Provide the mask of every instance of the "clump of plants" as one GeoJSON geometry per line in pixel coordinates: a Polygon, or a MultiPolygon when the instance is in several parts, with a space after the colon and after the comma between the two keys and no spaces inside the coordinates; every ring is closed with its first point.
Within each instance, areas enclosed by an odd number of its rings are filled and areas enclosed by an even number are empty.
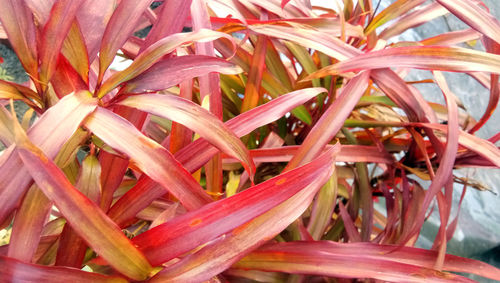
{"type": "Polygon", "coordinates": [[[196,0],[174,1],[130,0],[113,1],[91,0],[0,0],[2,28],[31,81],[23,85],[0,79],[0,140],[6,148],[0,157],[0,229],[11,229],[10,242],[0,247],[0,277],[3,281],[76,282],[120,282],[149,280],[155,282],[237,282],[247,280],[266,282],[331,282],[367,279],[398,282],[472,281],[453,272],[471,273],[500,281],[500,270],[485,263],[446,254],[446,244],[456,228],[457,218],[451,212],[455,168],[467,167],[500,167],[499,133],[488,140],[473,135],[486,123],[499,101],[500,25],[479,0],[398,0],[385,9],[376,9],[378,1],[339,1],[338,10],[312,6],[310,1],[248,0],[244,1],[196,0]],[[475,78],[490,91],[489,106],[478,121],[471,119],[450,90],[441,71],[460,72],[475,78]],[[391,38],[445,13],[452,13],[471,28],[414,42],[387,42],[391,38]],[[413,247],[430,210],[437,209],[442,223],[431,251],[413,247]],[[446,101],[443,105],[426,101],[415,84],[435,84],[446,101]],[[434,78],[423,81],[405,81],[410,69],[430,70],[434,78]],[[15,118],[12,101],[22,101],[30,108],[20,120],[15,118]],[[117,56],[131,60],[122,72],[109,69],[117,56]],[[457,46],[472,39],[482,41],[485,52],[457,46]],[[150,30],[143,39],[133,34],[149,26],[150,30]],[[374,201],[385,200],[385,209],[374,208],[374,201]],[[421,179],[433,181],[428,188],[419,184],[421,179]]]}

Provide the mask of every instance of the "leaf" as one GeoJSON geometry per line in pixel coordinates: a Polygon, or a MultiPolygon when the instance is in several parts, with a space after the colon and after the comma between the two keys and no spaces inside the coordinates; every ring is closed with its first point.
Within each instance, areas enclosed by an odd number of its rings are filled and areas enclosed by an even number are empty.
{"type": "Polygon", "coordinates": [[[56,68],[57,60],[65,39],[71,27],[77,11],[83,1],[81,0],[60,0],[55,3],[51,10],[49,18],[43,29],[41,38],[40,57],[40,79],[43,87],[50,80],[56,68]]]}
{"type": "MultiPolygon", "coordinates": [[[[333,162],[323,162],[324,166],[322,172],[318,174],[317,178],[305,188],[284,202],[258,217],[237,228],[213,241],[194,253],[185,257],[178,262],[166,268],[151,279],[152,282],[164,282],[168,280],[184,282],[187,281],[204,281],[225,270],[246,254],[269,240],[284,229],[302,214],[307,208],[320,187],[328,180],[334,169],[333,162]]],[[[325,159],[335,158],[338,147],[332,149],[317,159],[325,159]]]]}
{"type": "Polygon", "coordinates": [[[99,55],[99,71],[97,83],[99,86],[104,77],[104,73],[115,57],[117,52],[123,45],[131,35],[146,8],[151,4],[152,0],[122,0],[114,11],[107,25],[102,37],[99,55]]]}
{"type": "Polygon", "coordinates": [[[311,48],[324,53],[338,60],[344,60],[356,56],[361,53],[359,50],[335,37],[330,36],[323,32],[302,26],[301,28],[272,25],[252,25],[247,28],[257,33],[294,42],[307,48],[311,48]]]}
{"type": "Polygon", "coordinates": [[[167,1],[162,4],[161,10],[156,21],[153,25],[151,30],[147,36],[144,43],[141,47],[141,51],[145,49],[161,39],[167,36],[172,34],[181,32],[183,28],[189,13],[192,0],[185,0],[183,1],[167,1]]]}
{"type": "Polygon", "coordinates": [[[387,40],[393,37],[401,34],[405,31],[411,28],[421,25],[430,21],[438,17],[448,14],[448,11],[442,6],[438,3],[432,3],[414,12],[407,14],[396,21],[390,26],[386,28],[379,34],[379,38],[387,40]]]}
{"type": "Polygon", "coordinates": [[[415,88],[409,85],[398,75],[393,71],[389,69],[380,69],[371,71],[371,76],[374,81],[387,96],[405,111],[410,121],[425,121],[436,122],[437,120],[434,112],[427,102],[415,88]]]}
{"type": "Polygon", "coordinates": [[[101,283],[114,283],[127,282],[127,280],[117,276],[107,276],[96,273],[87,272],[72,268],[63,267],[45,266],[26,263],[13,259],[4,256],[0,256],[0,264],[2,265],[2,269],[0,269],[0,277],[4,280],[11,282],[47,282],[62,283],[66,282],[83,283],[90,282],[101,283]]]}
{"type": "Polygon", "coordinates": [[[498,43],[500,43],[500,22],[492,15],[486,11],[480,8],[478,4],[474,1],[468,0],[459,0],[455,1],[449,0],[437,0],[436,2],[440,4],[450,11],[454,15],[473,28],[479,32],[487,36],[498,43]]]}
{"type": "Polygon", "coordinates": [[[211,72],[216,72],[226,74],[238,74],[242,72],[241,68],[225,60],[209,56],[199,55],[185,55],[162,60],[152,66],[142,74],[127,82],[122,91],[126,93],[140,93],[150,91],[154,91],[163,90],[180,83],[185,80],[208,74],[211,72]]]}
{"type": "MultiPolygon", "coordinates": [[[[335,159],[340,162],[361,162],[384,163],[389,164],[394,162],[393,157],[385,151],[381,151],[376,147],[372,146],[354,145],[342,145],[340,151],[335,159]]],[[[254,149],[250,151],[250,154],[255,163],[266,162],[288,162],[299,150],[300,146],[281,146],[283,147],[265,148],[254,149]]],[[[234,158],[224,158],[224,162],[235,162],[234,158]]],[[[329,148],[333,145],[326,145],[325,149],[329,148]]]]}
{"type": "Polygon", "coordinates": [[[149,47],[143,52],[136,57],[130,66],[121,72],[117,72],[112,75],[102,84],[97,93],[97,97],[102,97],[118,85],[131,79],[139,75],[149,68],[165,55],[173,51],[178,47],[184,44],[194,41],[203,41],[214,40],[220,38],[225,38],[233,42],[232,37],[226,34],[206,29],[202,29],[196,32],[172,34],[158,41],[149,47]]]}
{"type": "Polygon", "coordinates": [[[277,206],[308,187],[310,183],[315,183],[323,179],[325,172],[330,172],[335,153],[339,151],[337,145],[327,151],[319,158],[301,167],[283,174],[250,188],[231,197],[211,203],[195,211],[185,214],[145,232],[134,238],[133,242],[144,252],[154,265],[163,263],[177,256],[206,243],[240,226],[243,230],[247,222],[277,206]]]}
{"type": "Polygon", "coordinates": [[[424,3],[426,0],[397,0],[374,17],[369,24],[365,29],[365,34],[369,34],[375,31],[379,27],[391,20],[401,16],[409,11],[414,8],[424,3]]]}
{"type": "Polygon", "coordinates": [[[344,121],[350,114],[352,110],[366,90],[368,86],[370,72],[363,72],[351,80],[342,91],[339,98],[337,98],[325,112],[320,119],[311,130],[297,152],[288,164],[286,168],[291,169],[310,161],[318,155],[328,143],[332,140],[343,125],[344,121]]]}
{"type": "Polygon", "coordinates": [[[49,212],[52,206],[51,202],[36,185],[32,185],[23,199],[22,203],[16,212],[16,216],[13,223],[11,239],[10,238],[8,256],[11,258],[17,259],[26,262],[32,262],[33,258],[38,246],[42,230],[49,212]]]}
{"type": "Polygon", "coordinates": [[[414,227],[409,235],[405,235],[404,241],[406,241],[420,230],[425,218],[426,213],[432,201],[441,189],[449,182],[451,182],[453,175],[453,168],[458,148],[459,140],[458,109],[453,95],[447,85],[444,76],[439,72],[434,72],[434,76],[438,85],[443,93],[444,94],[447,106],[448,114],[447,138],[444,152],[441,157],[440,163],[433,180],[426,193],[422,204],[419,210],[417,217],[414,221],[414,227]]]}
{"type": "Polygon", "coordinates": [[[476,71],[485,72],[500,73],[500,55],[491,54],[479,51],[456,47],[436,46],[409,46],[403,47],[389,48],[377,51],[369,52],[324,68],[308,76],[309,79],[323,77],[327,75],[336,75],[356,71],[385,68],[388,66],[395,68],[413,68],[435,70],[461,72],[472,72],[476,71]]]}
{"type": "Polygon", "coordinates": [[[89,61],[88,54],[83,35],[81,31],[77,21],[75,19],[69,31],[67,36],[62,45],[61,53],[67,58],[71,65],[77,72],[85,83],[88,85],[89,61]]]}
{"type": "Polygon", "coordinates": [[[100,47],[102,38],[106,27],[116,5],[116,0],[100,1],[102,0],[86,0],[77,12],[76,17],[78,21],[80,29],[85,41],[86,48],[88,52],[88,58],[90,63],[92,63],[96,57],[100,47]]]}
{"type": "Polygon", "coordinates": [[[204,192],[202,187],[197,182],[167,150],[152,140],[146,137],[129,122],[123,118],[103,108],[98,108],[85,120],[85,127],[91,131],[114,149],[124,153],[131,158],[142,171],[174,195],[188,209],[196,209],[210,202],[210,197],[204,192]]]}
{"type": "MultiPolygon", "coordinates": [[[[295,242],[271,244],[265,246],[250,254],[234,265],[235,268],[253,269],[303,274],[312,274],[335,277],[348,278],[370,278],[392,282],[476,282],[458,275],[437,271],[432,268],[434,258],[437,252],[408,247],[400,247],[395,251],[396,246],[380,245],[369,243],[337,243],[329,241],[318,241],[316,242],[295,242]]],[[[488,269],[489,273],[498,271],[494,268],[478,261],[452,256],[447,256],[446,270],[459,271],[455,269],[449,269],[450,266],[460,266],[460,272],[464,271],[482,275],[487,272],[483,273],[477,268],[473,268],[477,263],[488,269]],[[465,267],[464,260],[471,266],[463,269],[461,267],[465,267]]]]}
{"type": "Polygon", "coordinates": [[[265,64],[267,45],[267,37],[263,35],[259,35],[252,55],[252,59],[250,69],[248,73],[248,79],[245,86],[245,91],[243,101],[242,100],[241,112],[245,112],[256,107],[258,105],[260,97],[260,91],[263,72],[265,68],[265,64]]]}
{"type": "MultiPolygon", "coordinates": [[[[473,127],[473,128],[469,130],[469,133],[473,133],[479,129],[487,122],[494,112],[497,106],[500,99],[499,75],[495,74],[491,74],[490,85],[490,92],[489,101],[486,109],[484,114],[479,120],[473,127]]],[[[500,45],[491,39],[487,37],[483,39],[487,51],[496,54],[500,54],[500,45]]]]}
{"type": "MultiPolygon", "coordinates": [[[[66,224],[60,236],[55,265],[81,268],[87,248],[87,245],[81,237],[73,230],[69,224],[66,224]]],[[[100,205],[101,191],[101,167],[97,158],[92,155],[88,155],[82,162],[81,168],[76,186],[77,189],[91,201],[97,205],[100,205]]]]}
{"type": "Polygon", "coordinates": [[[0,19],[2,26],[5,31],[12,46],[25,70],[34,78],[38,78],[38,60],[36,44],[36,31],[31,11],[23,1],[11,0],[0,0],[0,6],[2,7],[2,11],[0,14],[0,19]]]}
{"type": "Polygon", "coordinates": [[[70,184],[62,171],[37,148],[27,140],[27,136],[23,138],[18,136],[16,143],[18,148],[17,152],[28,170],[46,196],[51,200],[67,220],[75,231],[101,256],[112,266],[118,271],[131,278],[137,280],[145,280],[153,269],[142,253],[134,247],[130,241],[112,221],[106,215],[98,206],[91,201],[70,184]]]}
{"type": "MultiPolygon", "coordinates": [[[[226,125],[231,130],[239,137],[244,136],[258,127],[272,122],[278,119],[295,107],[309,100],[325,90],[322,88],[309,88],[299,90],[283,95],[278,98],[239,115],[227,122],[226,125]]],[[[119,199],[107,214],[117,223],[122,225],[131,218],[135,217],[137,213],[149,205],[154,200],[164,193],[164,189],[160,187],[150,178],[141,178],[136,186],[119,199]]],[[[194,172],[203,166],[218,151],[213,147],[211,147],[209,143],[202,139],[198,139],[175,154],[176,159],[190,172],[194,172]]]]}
{"type": "Polygon", "coordinates": [[[169,119],[184,125],[224,152],[239,159],[243,164],[251,177],[255,171],[255,167],[244,144],[240,140],[237,136],[232,133],[229,128],[205,109],[190,101],[173,95],[166,95],[148,94],[128,97],[118,104],[136,108],[143,111],[169,119]]]}
{"type": "MultiPolygon", "coordinates": [[[[55,105],[45,112],[34,124],[28,131],[28,136],[32,142],[40,148],[49,158],[54,158],[65,142],[72,136],[86,116],[96,108],[97,102],[88,91],[68,95],[62,99],[55,105]]],[[[32,179],[15,152],[13,145],[5,152],[0,159],[5,162],[0,162],[0,220],[4,220],[16,205],[18,201],[24,194],[28,188],[32,179]]]]}
{"type": "Polygon", "coordinates": [[[453,31],[445,33],[440,34],[433,37],[427,38],[420,41],[421,44],[426,45],[454,45],[465,42],[476,40],[481,37],[481,34],[476,31],[472,29],[464,29],[466,30],[453,31]]]}

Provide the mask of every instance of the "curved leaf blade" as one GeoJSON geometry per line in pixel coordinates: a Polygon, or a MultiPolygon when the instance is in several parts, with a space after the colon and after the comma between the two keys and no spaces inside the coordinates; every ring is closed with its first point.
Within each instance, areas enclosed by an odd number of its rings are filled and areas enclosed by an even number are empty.
{"type": "Polygon", "coordinates": [[[107,25],[101,40],[101,45],[99,53],[99,66],[98,85],[104,77],[104,73],[115,57],[116,53],[123,45],[130,36],[136,27],[137,24],[146,8],[151,4],[152,0],[122,0],[114,11],[107,25]]]}
{"type": "Polygon", "coordinates": [[[231,197],[211,203],[197,210],[174,219],[153,229],[143,233],[132,240],[140,248],[154,264],[160,264],[209,241],[238,227],[277,206],[318,180],[322,178],[324,172],[329,171],[335,155],[338,151],[339,145],[332,147],[321,157],[301,167],[283,174],[252,187],[231,197]]]}
{"type": "Polygon", "coordinates": [[[476,1],[466,0],[435,0],[440,4],[450,11],[453,14],[470,26],[479,32],[487,36],[498,43],[500,43],[500,22],[492,15],[488,12],[479,7],[476,1]]]}
{"type": "Polygon", "coordinates": [[[409,46],[405,47],[390,48],[377,51],[369,52],[324,68],[308,76],[308,79],[323,77],[329,75],[336,75],[356,71],[371,69],[380,69],[389,66],[396,68],[414,68],[434,70],[461,72],[472,72],[476,71],[483,72],[500,73],[500,55],[492,54],[464,48],[440,46],[409,46]]]}
{"type": "Polygon", "coordinates": [[[129,122],[123,118],[103,108],[98,108],[85,120],[85,126],[107,144],[117,151],[124,153],[132,159],[142,171],[169,191],[188,209],[196,209],[210,202],[211,198],[205,193],[203,189],[184,167],[163,147],[145,136],[129,122]]]}
{"type": "Polygon", "coordinates": [[[0,256],[0,264],[3,266],[0,270],[0,278],[9,282],[47,282],[62,283],[66,282],[83,283],[89,282],[104,283],[123,283],[128,281],[118,276],[107,276],[96,273],[87,272],[72,268],[37,265],[23,262],[3,256],[0,256]]]}
{"type": "MultiPolygon", "coordinates": [[[[81,122],[97,107],[97,99],[92,98],[88,91],[71,94],[66,96],[42,115],[28,131],[28,136],[49,158],[54,158],[63,145],[73,134],[79,127],[81,122]]],[[[32,180],[17,154],[12,154],[13,146],[9,150],[2,155],[2,159],[6,161],[0,166],[0,220],[4,220],[16,205],[18,200],[23,196],[32,180]]]]}
{"type": "Polygon", "coordinates": [[[136,57],[132,64],[127,68],[121,72],[117,72],[112,75],[102,84],[97,93],[97,97],[102,97],[114,88],[120,84],[134,78],[142,73],[149,68],[165,55],[173,51],[178,47],[184,44],[195,41],[208,41],[221,38],[225,38],[229,40],[234,44],[232,37],[224,33],[214,31],[206,29],[200,29],[199,31],[187,33],[179,33],[173,34],[162,39],[153,44],[136,57]]]}
{"type": "Polygon", "coordinates": [[[75,188],[69,181],[64,174],[43,152],[28,141],[18,137],[17,146],[17,151],[25,166],[32,176],[39,187],[44,193],[56,206],[77,233],[100,255],[112,266],[121,273],[135,280],[143,280],[147,278],[152,270],[152,267],[144,256],[121,231],[117,225],[93,202],[75,188]]]}
{"type": "MultiPolygon", "coordinates": [[[[295,107],[302,104],[326,90],[322,88],[308,88],[295,91],[281,96],[265,104],[241,114],[227,122],[226,125],[239,137],[244,136],[258,127],[272,122],[278,119],[295,107]]],[[[164,190],[150,178],[144,177],[139,180],[137,185],[120,198],[110,210],[107,214],[121,226],[146,207],[155,199],[164,194],[164,190]]],[[[217,149],[211,147],[209,143],[203,139],[199,139],[174,154],[178,161],[191,173],[202,167],[213,155],[217,153],[217,149]]]]}
{"type": "Polygon", "coordinates": [[[118,104],[136,108],[143,111],[169,119],[186,126],[217,147],[222,151],[241,160],[251,177],[255,171],[255,167],[247,149],[238,137],[222,122],[205,109],[191,101],[177,96],[169,95],[148,94],[128,97],[118,104]]]}
{"type": "MultiPolygon", "coordinates": [[[[207,280],[228,268],[234,263],[246,254],[269,240],[284,229],[302,214],[310,204],[314,196],[323,184],[325,184],[332,174],[334,169],[334,162],[327,164],[323,164],[328,168],[324,168],[316,180],[311,183],[305,188],[286,201],[275,207],[267,212],[213,241],[195,253],[185,257],[178,262],[166,268],[151,279],[152,282],[164,282],[168,280],[177,281],[202,281],[207,280]]],[[[328,151],[317,159],[330,158],[334,160],[339,148],[337,147],[328,151]]]]}
{"type": "Polygon", "coordinates": [[[160,61],[140,75],[127,82],[122,91],[128,93],[141,93],[151,91],[163,90],[180,83],[185,80],[200,76],[205,75],[211,72],[216,72],[224,74],[238,74],[242,72],[241,68],[225,60],[210,56],[200,55],[187,55],[167,59],[160,61]]]}
{"type": "Polygon", "coordinates": [[[421,255],[428,254],[429,251],[413,248],[402,247],[405,251],[398,250],[393,255],[389,249],[395,250],[396,246],[385,246],[368,243],[358,243],[344,244],[327,241],[320,241],[316,242],[294,242],[273,244],[263,247],[247,256],[232,267],[305,274],[311,274],[347,278],[371,278],[385,281],[396,282],[476,282],[458,275],[437,271],[432,268],[430,256],[426,256],[424,261],[420,259],[421,255]],[[413,259],[407,260],[411,255],[413,259]],[[399,257],[404,258],[400,261],[399,257]]]}

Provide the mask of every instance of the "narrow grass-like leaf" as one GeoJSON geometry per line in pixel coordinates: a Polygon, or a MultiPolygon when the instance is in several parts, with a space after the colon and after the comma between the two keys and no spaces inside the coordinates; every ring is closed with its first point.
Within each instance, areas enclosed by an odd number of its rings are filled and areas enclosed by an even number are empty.
{"type": "Polygon", "coordinates": [[[259,35],[252,55],[252,60],[248,77],[245,87],[245,91],[243,101],[242,100],[241,112],[245,112],[257,106],[260,98],[260,92],[263,70],[265,68],[265,64],[267,45],[267,37],[264,35],[259,35]]]}
{"type": "MultiPolygon", "coordinates": [[[[179,281],[202,281],[206,280],[228,268],[232,264],[249,252],[270,239],[280,232],[300,216],[309,205],[312,199],[319,189],[328,179],[331,175],[334,169],[334,164],[324,164],[331,167],[322,170],[317,179],[295,195],[284,202],[258,217],[237,228],[205,246],[198,251],[182,259],[178,262],[166,268],[151,279],[154,282],[165,282],[166,280],[179,281]]],[[[338,147],[330,150],[324,154],[321,158],[335,158],[338,147]]]]}
{"type": "Polygon", "coordinates": [[[342,91],[339,98],[337,98],[321,117],[319,121],[315,125],[302,144],[299,150],[296,154],[290,161],[287,166],[288,169],[294,168],[300,165],[310,161],[318,155],[323,149],[334,137],[341,128],[345,119],[349,116],[352,110],[366,90],[368,86],[370,72],[363,72],[351,80],[342,91]]]}
{"type": "Polygon", "coordinates": [[[100,255],[111,265],[117,270],[123,274],[136,280],[145,280],[153,269],[143,254],[134,247],[130,241],[112,221],[100,210],[98,206],[91,201],[71,185],[60,169],[37,148],[31,144],[26,140],[19,138],[18,145],[18,153],[26,167],[37,183],[48,198],[53,201],[56,206],[77,233],[100,255]]]}
{"type": "Polygon", "coordinates": [[[34,78],[38,78],[38,57],[36,45],[36,30],[33,20],[33,16],[30,10],[24,1],[10,0],[1,0],[0,5],[2,8],[2,13],[0,13],[0,20],[3,28],[8,37],[11,44],[25,70],[34,78]]]}
{"type": "Polygon", "coordinates": [[[414,8],[424,3],[426,0],[397,0],[388,7],[376,15],[365,29],[365,34],[369,34],[374,31],[380,26],[393,19],[397,18],[414,8]]]}
{"type": "Polygon", "coordinates": [[[453,95],[447,85],[444,76],[439,72],[434,72],[434,76],[445,97],[448,111],[448,127],[446,146],[440,161],[440,165],[436,172],[436,174],[427,192],[414,224],[413,229],[409,235],[405,235],[404,241],[407,240],[418,232],[423,224],[427,210],[437,193],[451,180],[453,167],[458,148],[459,140],[458,109],[453,95]]]}
{"type": "Polygon", "coordinates": [[[142,74],[127,82],[122,91],[128,93],[139,93],[143,92],[163,90],[178,84],[182,81],[207,74],[211,72],[216,72],[226,74],[237,74],[242,72],[241,68],[225,60],[209,56],[199,55],[188,55],[186,56],[175,57],[160,61],[154,65],[142,74]]]}
{"type": "Polygon", "coordinates": [[[61,52],[68,60],[80,76],[84,82],[88,85],[89,63],[87,48],[85,44],[84,38],[77,21],[74,20],[69,31],[67,36],[63,43],[62,47],[61,52]]]}
{"type": "Polygon", "coordinates": [[[99,67],[98,84],[100,84],[104,76],[104,73],[112,62],[117,52],[131,35],[146,8],[151,4],[152,0],[122,0],[114,11],[109,21],[102,37],[99,55],[99,67]]]}
{"type": "Polygon", "coordinates": [[[492,15],[480,7],[479,6],[476,1],[466,0],[436,0],[436,2],[440,4],[450,11],[450,12],[470,26],[481,33],[487,36],[498,43],[500,43],[500,22],[492,15]]]}
{"type": "MultiPolygon", "coordinates": [[[[278,119],[297,106],[309,100],[325,90],[322,88],[308,88],[295,91],[281,96],[265,104],[241,114],[227,122],[226,125],[231,130],[239,137],[246,135],[258,127],[272,122],[278,119]]],[[[108,214],[115,222],[121,225],[135,216],[140,211],[146,207],[155,199],[164,194],[164,189],[157,185],[151,178],[141,178],[136,186],[119,199],[116,203],[110,210],[108,214]]],[[[217,153],[217,149],[213,147],[205,140],[199,139],[175,154],[178,161],[190,172],[194,172],[203,166],[213,155],[217,153]]]]}
{"type": "Polygon", "coordinates": [[[0,264],[2,265],[2,269],[0,269],[0,277],[7,282],[46,282],[63,283],[67,282],[82,283],[92,282],[99,283],[123,283],[128,281],[118,276],[107,276],[96,273],[87,272],[72,268],[47,266],[25,263],[17,260],[2,256],[0,256],[0,264]]]}
{"type": "Polygon", "coordinates": [[[202,208],[174,219],[134,238],[133,242],[143,251],[151,262],[156,265],[167,261],[198,246],[206,243],[242,225],[260,215],[279,205],[311,184],[322,178],[324,173],[330,170],[334,159],[334,153],[338,151],[338,145],[326,152],[319,158],[301,167],[278,176],[246,190],[231,197],[208,204],[202,208]]]}
{"type": "MultiPolygon", "coordinates": [[[[389,164],[394,162],[393,157],[385,151],[381,151],[376,147],[372,146],[354,145],[342,145],[336,160],[340,162],[362,162],[385,163],[389,164]]],[[[251,150],[250,154],[255,163],[266,162],[288,162],[299,150],[300,146],[281,146],[283,147],[266,148],[262,148],[251,150]]],[[[238,162],[233,158],[224,158],[225,162],[238,162]]],[[[324,148],[329,148],[333,145],[328,145],[324,148]]]]}
{"type": "Polygon", "coordinates": [[[92,63],[96,57],[100,47],[103,34],[110,18],[116,5],[116,0],[103,1],[99,0],[86,0],[78,11],[76,15],[82,35],[83,35],[88,53],[89,63],[92,63]]]}
{"type": "Polygon", "coordinates": [[[188,100],[172,95],[166,95],[146,94],[148,95],[130,96],[118,104],[132,107],[169,119],[186,126],[217,147],[223,152],[227,153],[241,160],[251,177],[254,173],[255,167],[244,144],[240,140],[237,136],[233,134],[229,128],[203,108],[188,100]]]}
{"type": "Polygon", "coordinates": [[[408,29],[415,27],[430,21],[438,17],[446,15],[448,13],[447,9],[442,6],[438,3],[432,3],[416,11],[406,15],[402,17],[397,21],[390,26],[385,29],[380,33],[379,38],[387,40],[394,36],[399,35],[408,29]]]}
{"type": "Polygon", "coordinates": [[[52,203],[36,185],[32,185],[26,194],[21,205],[16,212],[16,216],[13,223],[11,239],[10,238],[8,257],[26,262],[31,262],[36,251],[40,238],[43,227],[49,211],[52,206],[52,203]]]}
{"type": "Polygon", "coordinates": [[[437,45],[435,46],[444,45],[454,45],[474,40],[476,40],[481,37],[480,33],[472,29],[464,29],[466,30],[453,31],[437,35],[433,37],[427,38],[420,41],[421,44],[426,45],[437,45]]]}
{"type": "MultiPolygon", "coordinates": [[[[89,92],[79,92],[65,97],[43,114],[28,131],[28,136],[32,142],[40,148],[49,158],[54,158],[61,147],[73,134],[87,115],[93,111],[97,106],[97,100],[92,98],[89,92]]],[[[0,175],[0,220],[4,220],[9,214],[26,191],[32,179],[19,158],[16,153],[12,154],[13,147],[2,155],[5,161],[1,166],[0,175]]]]}
{"type": "MultiPolygon", "coordinates": [[[[273,244],[265,246],[250,254],[233,266],[239,268],[247,268],[270,271],[277,271],[304,274],[313,274],[346,278],[372,278],[392,282],[476,282],[458,275],[437,271],[432,268],[434,252],[415,248],[403,247],[391,254],[390,248],[394,250],[395,246],[385,246],[368,243],[356,243],[344,244],[327,241],[319,241],[317,242],[296,242],[273,244]]],[[[475,264],[477,261],[452,256],[447,256],[452,265],[456,263],[462,265],[462,261],[467,261],[475,264]]],[[[489,271],[499,273],[494,267],[489,266],[489,271]]],[[[481,273],[478,269],[472,273],[481,273]]],[[[469,272],[473,268],[467,268],[469,272]]]]}
{"type": "Polygon", "coordinates": [[[226,34],[206,29],[202,29],[196,32],[172,34],[158,41],[149,47],[137,57],[135,59],[131,65],[123,71],[114,73],[111,77],[107,79],[99,89],[97,95],[98,97],[102,97],[114,88],[120,84],[136,77],[156,63],[160,58],[174,50],[181,45],[194,41],[206,41],[218,39],[223,37],[233,42],[233,38],[226,34]]]}
{"type": "Polygon", "coordinates": [[[247,28],[259,34],[264,34],[269,36],[291,41],[308,48],[312,48],[318,51],[320,51],[338,60],[344,60],[362,53],[360,51],[337,38],[329,36],[322,32],[309,28],[304,27],[300,28],[275,25],[252,25],[247,28]]]}
{"type": "Polygon", "coordinates": [[[145,40],[144,44],[141,48],[141,52],[144,48],[145,49],[162,38],[167,36],[171,34],[181,32],[189,12],[189,7],[191,6],[192,0],[187,0],[183,1],[168,1],[164,2],[159,15],[151,30],[145,40]]]}
{"type": "Polygon", "coordinates": [[[80,6],[83,2],[82,0],[61,0],[54,3],[49,18],[43,29],[41,41],[40,54],[40,79],[43,85],[44,84],[48,83],[56,68],[57,64],[57,60],[65,39],[71,27],[77,11],[80,6]]]}
{"type": "Polygon", "coordinates": [[[464,48],[439,46],[408,46],[404,47],[389,48],[378,51],[369,52],[355,57],[324,68],[309,76],[309,78],[314,78],[323,77],[327,75],[333,75],[362,70],[386,68],[389,65],[396,68],[401,67],[460,72],[485,72],[500,73],[500,55],[491,54],[479,51],[464,48]]]}
{"type": "Polygon", "coordinates": [[[210,202],[210,198],[203,190],[203,189],[172,155],[164,148],[152,140],[146,137],[129,122],[123,118],[103,108],[99,108],[88,117],[85,123],[85,126],[112,148],[124,153],[132,159],[142,171],[169,191],[188,209],[196,209],[210,202]]]}
{"type": "MultiPolygon", "coordinates": [[[[55,265],[66,266],[70,267],[81,268],[87,248],[87,245],[81,237],[73,230],[69,224],[66,224],[61,234],[59,242],[55,265]]],[[[100,204],[101,190],[101,167],[98,160],[95,156],[89,155],[82,162],[81,169],[76,186],[77,189],[91,201],[98,205],[100,204]]]]}

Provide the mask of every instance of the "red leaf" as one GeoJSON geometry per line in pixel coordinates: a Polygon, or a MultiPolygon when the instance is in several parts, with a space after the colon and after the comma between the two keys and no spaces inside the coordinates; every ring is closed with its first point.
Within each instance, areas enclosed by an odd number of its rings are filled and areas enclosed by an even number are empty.
{"type": "Polygon", "coordinates": [[[112,221],[100,210],[98,206],[91,201],[75,188],[71,184],[66,178],[63,172],[37,148],[21,137],[19,137],[17,143],[19,156],[30,173],[46,196],[52,201],[77,233],[100,255],[112,266],[117,270],[129,277],[136,280],[145,280],[153,269],[142,253],[135,248],[130,241],[112,221]]]}
{"type": "MultiPolygon", "coordinates": [[[[325,90],[322,88],[309,88],[295,91],[284,95],[265,104],[237,116],[226,123],[226,126],[231,130],[239,137],[244,136],[258,127],[272,122],[278,119],[295,107],[309,100],[325,90]]],[[[132,218],[140,211],[146,207],[155,199],[164,194],[164,190],[160,187],[150,178],[142,177],[134,188],[129,191],[121,198],[117,202],[107,214],[120,225],[132,218]]],[[[217,149],[213,147],[205,140],[199,139],[192,143],[175,154],[176,159],[190,172],[194,172],[203,166],[213,155],[217,153],[217,149]]]]}
{"type": "Polygon", "coordinates": [[[122,0],[114,12],[109,21],[102,37],[99,55],[99,67],[98,84],[99,86],[104,76],[104,73],[114,59],[117,52],[131,35],[146,8],[151,4],[152,0],[122,0]]]}
{"type": "Polygon", "coordinates": [[[42,83],[48,83],[56,68],[57,63],[57,59],[61,50],[64,41],[70,29],[78,9],[83,1],[81,0],[60,0],[55,3],[51,10],[49,19],[43,28],[40,51],[40,79],[42,83]]]}
{"type": "Polygon", "coordinates": [[[203,189],[198,183],[167,150],[152,140],[146,137],[129,122],[123,118],[103,108],[99,108],[85,121],[85,126],[112,148],[129,156],[143,172],[161,185],[179,199],[184,206],[189,209],[195,209],[200,207],[211,201],[210,197],[205,193],[203,189]]]}
{"type": "MultiPolygon", "coordinates": [[[[217,239],[209,243],[198,251],[183,258],[178,262],[166,268],[151,279],[153,282],[178,281],[202,281],[207,280],[226,269],[246,254],[266,242],[284,229],[302,214],[309,206],[314,196],[322,185],[329,179],[334,169],[334,161],[329,163],[323,163],[324,167],[318,175],[316,179],[305,188],[284,202],[252,220],[217,239]]],[[[334,159],[339,147],[330,150],[316,159],[312,164],[321,159],[334,159]]],[[[271,180],[276,180],[278,186],[281,179],[279,176],[271,180]]]]}
{"type": "Polygon", "coordinates": [[[216,72],[226,74],[237,74],[243,72],[239,67],[225,60],[209,56],[199,55],[186,55],[162,60],[152,66],[142,74],[127,82],[125,86],[121,91],[128,93],[141,93],[149,91],[154,91],[163,90],[178,84],[182,81],[207,74],[211,72],[216,72]]]}
{"type": "Polygon", "coordinates": [[[26,263],[17,260],[2,256],[0,256],[0,264],[2,267],[0,270],[0,277],[7,282],[43,282],[66,283],[66,282],[81,283],[93,282],[98,283],[115,283],[126,282],[128,281],[120,277],[112,276],[107,276],[96,273],[87,272],[72,268],[47,266],[38,265],[26,263]]]}
{"type": "MultiPolygon", "coordinates": [[[[248,269],[256,269],[268,271],[276,271],[303,274],[312,274],[345,278],[372,278],[385,281],[398,282],[476,282],[464,277],[449,273],[440,272],[432,268],[437,252],[409,247],[400,247],[367,243],[338,243],[327,241],[319,241],[315,242],[295,242],[272,244],[265,246],[250,254],[234,265],[234,267],[248,269]]],[[[448,255],[445,261],[444,269],[455,272],[465,272],[472,273],[498,280],[500,275],[499,270],[479,261],[448,255]]]]}
{"type": "Polygon", "coordinates": [[[141,248],[154,265],[160,264],[209,241],[238,227],[279,205],[313,183],[321,180],[324,173],[330,170],[335,156],[339,148],[338,144],[327,151],[319,158],[301,167],[283,174],[250,188],[231,197],[208,204],[198,210],[185,214],[155,228],[141,234],[133,239],[134,243],[141,248]]]}
{"type": "Polygon", "coordinates": [[[145,95],[131,96],[119,102],[119,104],[131,107],[172,120],[189,128],[218,148],[223,152],[235,157],[241,161],[249,173],[252,178],[255,171],[255,166],[249,155],[248,150],[238,137],[222,122],[209,112],[193,102],[176,96],[170,95],[147,94],[145,95]]]}

